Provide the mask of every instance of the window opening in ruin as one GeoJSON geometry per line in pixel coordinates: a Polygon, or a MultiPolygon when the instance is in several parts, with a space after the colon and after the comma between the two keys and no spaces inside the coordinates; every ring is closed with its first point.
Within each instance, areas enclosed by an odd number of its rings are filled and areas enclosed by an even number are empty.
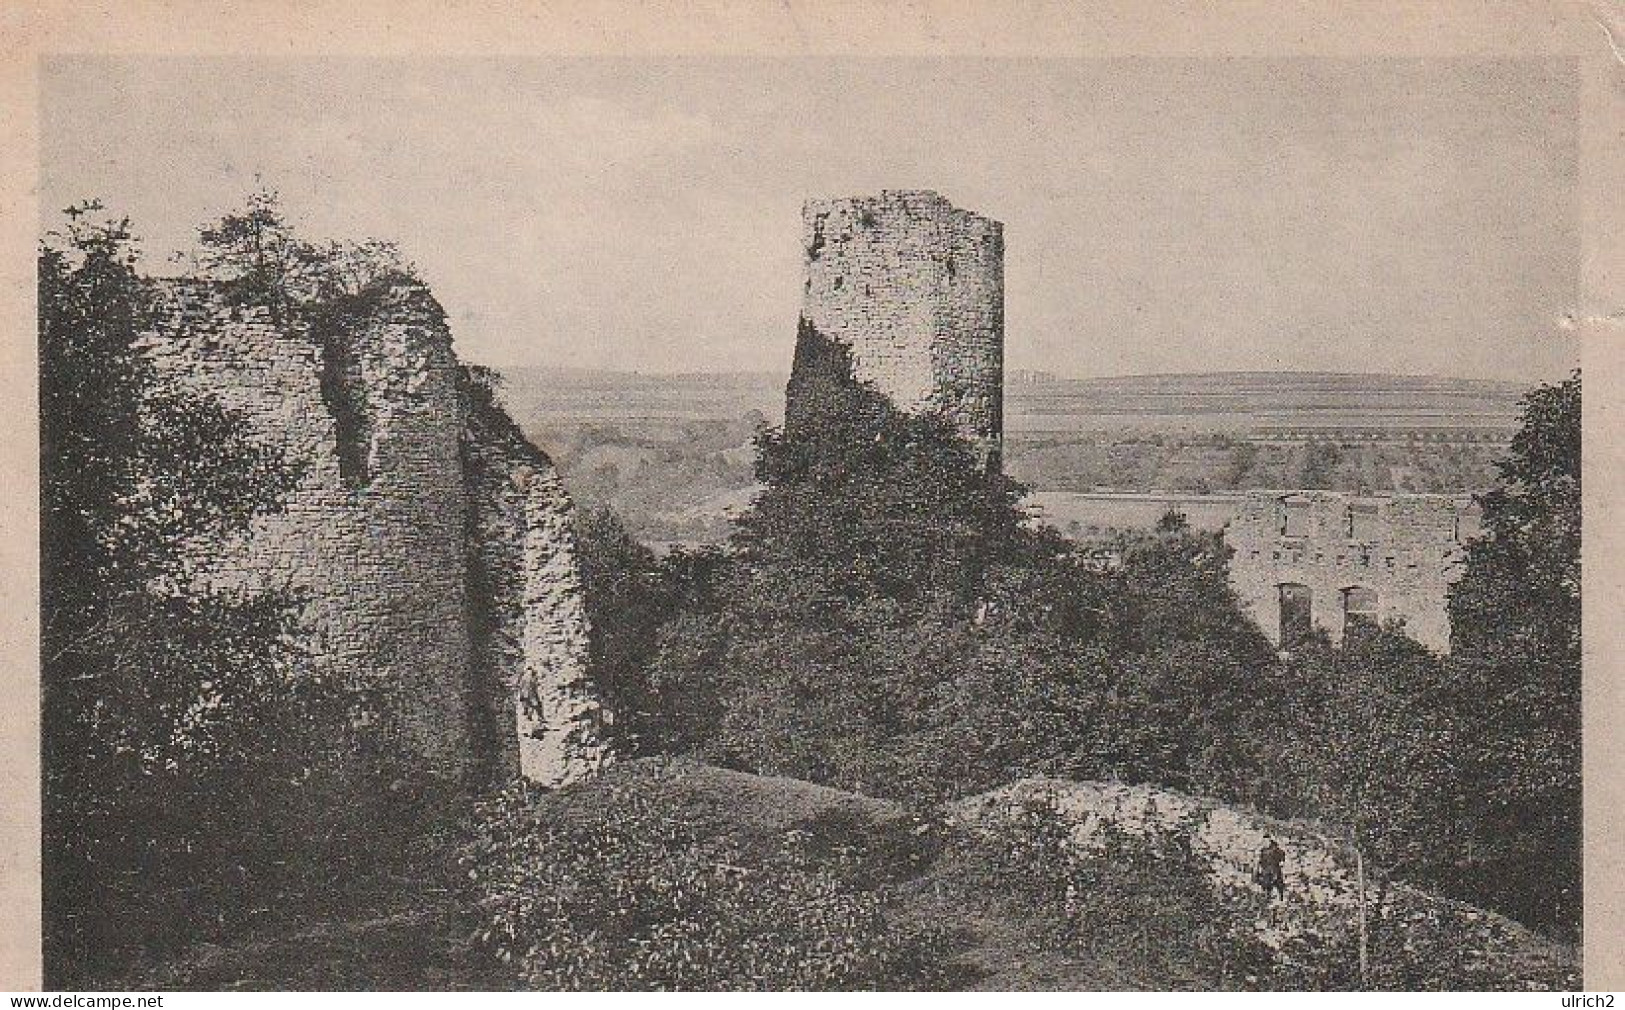
{"type": "Polygon", "coordinates": [[[1374,541],[1378,535],[1377,525],[1378,509],[1376,504],[1356,502],[1349,505],[1347,514],[1348,528],[1348,537],[1353,540],[1364,541],[1374,541]]]}
{"type": "Polygon", "coordinates": [[[319,385],[323,400],[334,421],[335,447],[341,481],[345,486],[353,489],[363,487],[370,480],[369,461],[371,430],[366,392],[360,376],[360,365],[350,341],[339,327],[319,335],[323,364],[319,385]]]}
{"type": "Polygon", "coordinates": [[[1285,499],[1283,505],[1281,535],[1287,537],[1303,537],[1307,535],[1309,511],[1307,500],[1299,499],[1285,499]]]}
{"type": "Polygon", "coordinates": [[[1283,648],[1292,648],[1309,637],[1312,631],[1312,592],[1309,586],[1301,584],[1284,583],[1279,586],[1279,621],[1280,643],[1283,648]]]}
{"type": "Polygon", "coordinates": [[[1375,591],[1365,587],[1348,587],[1343,591],[1344,631],[1345,636],[1365,630],[1374,629],[1378,623],[1377,595],[1375,591]]]}

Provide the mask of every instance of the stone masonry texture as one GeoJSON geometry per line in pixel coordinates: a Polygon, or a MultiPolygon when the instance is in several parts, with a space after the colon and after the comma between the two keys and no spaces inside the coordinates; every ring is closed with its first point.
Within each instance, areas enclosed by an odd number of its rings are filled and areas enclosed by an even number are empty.
{"type": "Polygon", "coordinates": [[[820,334],[850,350],[856,379],[869,382],[904,412],[941,412],[980,450],[990,466],[998,466],[1002,442],[1004,309],[1002,224],[954,207],[937,193],[926,191],[884,191],[878,196],[807,202],[802,213],[805,274],[803,316],[820,334]]]}
{"type": "MultiPolygon", "coordinates": [[[[496,684],[519,686],[517,670],[548,671],[542,680],[579,685],[585,678],[585,619],[568,531],[568,502],[545,455],[525,444],[528,481],[546,501],[526,505],[534,517],[513,544],[482,545],[478,536],[510,534],[503,518],[514,504],[473,461],[516,450],[510,442],[491,448],[471,443],[482,429],[471,421],[470,391],[439,305],[423,285],[402,281],[371,293],[337,331],[323,338],[275,319],[262,307],[232,305],[212,285],[176,280],[163,284],[160,319],[146,344],[162,381],[177,390],[212,396],[244,417],[257,437],[281,446],[304,473],[281,512],[257,518],[246,536],[199,551],[198,578],[227,588],[292,590],[305,600],[302,642],[318,672],[377,695],[380,721],[408,752],[436,774],[460,781],[518,773],[521,763],[517,693],[499,716],[496,684]],[[512,565],[502,576],[517,593],[493,598],[478,563],[512,565]],[[488,639],[511,625],[527,629],[506,652],[488,639]]],[[[540,743],[563,754],[570,716],[553,710],[539,720],[562,739],[540,743]]],[[[551,785],[586,769],[572,765],[544,772],[551,785]]],[[[538,690],[544,709],[554,696],[538,690]]]]}
{"type": "Polygon", "coordinates": [[[1313,624],[1340,642],[1345,626],[1345,610],[1352,591],[1374,601],[1373,617],[1380,622],[1401,621],[1407,634],[1435,651],[1449,651],[1450,637],[1447,603],[1449,587],[1461,577],[1465,561],[1464,541],[1477,534],[1479,511],[1471,502],[1438,495],[1363,496],[1317,491],[1249,493],[1224,535],[1234,553],[1230,561],[1230,581],[1247,610],[1277,645],[1281,642],[1280,598],[1282,585],[1307,587],[1313,624]]]}
{"type": "Polygon", "coordinates": [[[477,666],[494,674],[485,681],[482,704],[495,731],[497,767],[518,769],[527,779],[549,786],[562,785],[597,770],[609,757],[596,732],[606,715],[599,708],[587,676],[589,631],[572,528],[573,506],[548,458],[528,442],[502,412],[477,401],[470,415],[467,453],[469,488],[475,503],[470,572],[484,605],[476,635],[477,666]]]}
{"type": "Polygon", "coordinates": [[[1050,810],[1068,829],[1070,845],[1080,852],[1098,851],[1111,831],[1135,839],[1167,834],[1200,859],[1205,882],[1224,914],[1249,923],[1254,936],[1288,960],[1337,945],[1352,949],[1362,900],[1371,922],[1399,928],[1421,949],[1472,950],[1462,969],[1468,978],[1491,980],[1496,987],[1539,990],[1577,985],[1575,966],[1566,952],[1510,919],[1433,895],[1396,880],[1369,880],[1362,896],[1354,850],[1346,839],[1326,835],[1319,825],[1271,818],[1250,810],[1150,785],[1029,778],[949,806],[949,820],[974,832],[1014,822],[1033,810],[1050,810]],[[1260,849],[1272,838],[1285,852],[1286,897],[1271,902],[1252,879],[1260,849]]]}

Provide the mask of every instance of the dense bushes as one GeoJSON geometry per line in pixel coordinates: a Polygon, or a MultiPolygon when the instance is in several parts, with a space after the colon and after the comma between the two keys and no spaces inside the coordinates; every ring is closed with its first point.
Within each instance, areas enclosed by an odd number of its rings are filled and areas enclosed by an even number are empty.
{"type": "Polygon", "coordinates": [[[1242,757],[1211,741],[1247,701],[1257,666],[1274,661],[1267,642],[1245,619],[1226,582],[1223,543],[1176,526],[1124,543],[1121,571],[1095,571],[1061,537],[1030,524],[1018,504],[1022,489],[997,472],[990,473],[944,420],[899,412],[869,386],[853,381],[844,351],[803,323],[796,407],[782,431],[765,430],[758,441],[761,494],[739,522],[730,550],[660,628],[646,675],[652,710],[669,725],[664,740],[733,766],[800,777],[880,795],[929,801],[979,791],[1023,774],[1147,777],[1184,786],[1233,767],[1242,757]]]}
{"type": "Polygon", "coordinates": [[[550,799],[520,783],[482,804],[470,822],[460,854],[479,942],[528,986],[547,989],[780,990],[891,988],[928,984],[936,975],[937,936],[894,923],[887,889],[861,887],[863,851],[815,846],[810,832],[792,829],[767,849],[724,834],[705,835],[659,769],[606,786],[568,791],[550,799]]]}
{"type": "Polygon", "coordinates": [[[1087,848],[1074,843],[1070,824],[1051,807],[1038,802],[988,824],[966,829],[956,840],[953,854],[966,868],[970,885],[1008,894],[1044,923],[1057,947],[1096,963],[1129,965],[1169,989],[1269,988],[1283,964],[1278,955],[1260,941],[1250,915],[1259,901],[1252,895],[1226,897],[1212,887],[1207,860],[1192,851],[1187,834],[1169,828],[1138,837],[1109,825],[1102,828],[1087,848]]]}
{"type": "MultiPolygon", "coordinates": [[[[211,397],[176,394],[159,384],[141,345],[155,323],[154,289],[137,271],[136,247],[125,221],[105,220],[94,203],[71,209],[66,231],[47,235],[39,256],[43,832],[46,979],[64,985],[105,968],[131,948],[193,939],[266,905],[280,887],[306,885],[329,891],[344,869],[364,865],[380,819],[388,821],[419,798],[388,742],[361,727],[380,699],[322,679],[310,668],[293,632],[300,601],[287,592],[246,593],[215,588],[194,579],[198,551],[243,531],[255,516],[275,511],[300,478],[304,461],[253,437],[244,419],[211,397]]],[[[296,301],[314,313],[316,294],[276,285],[278,249],[303,248],[300,270],[308,281],[346,273],[345,256],[290,242],[272,203],[262,200],[205,235],[207,279],[243,303],[270,304],[285,316],[296,301]]]]}
{"type": "Polygon", "coordinates": [[[591,674],[605,706],[615,717],[605,729],[618,752],[628,756],[684,749],[673,734],[692,726],[698,715],[673,716],[674,705],[694,705],[694,698],[680,698],[649,679],[648,670],[658,650],[660,626],[686,612],[692,612],[708,594],[710,583],[726,563],[722,554],[714,549],[675,551],[662,558],[633,538],[613,512],[599,508],[579,511],[574,524],[586,612],[593,631],[590,643],[591,674]]]}
{"type": "MultiPolygon", "coordinates": [[[[844,352],[803,322],[794,410],[783,427],[758,437],[759,498],[738,522],[728,555],[709,555],[704,578],[664,588],[659,619],[614,633],[637,643],[637,661],[616,664],[618,684],[636,684],[646,747],[694,753],[727,765],[921,802],[965,795],[1032,774],[1154,782],[1345,828],[1379,870],[1425,880],[1545,925],[1577,924],[1578,573],[1562,558],[1577,558],[1578,489],[1577,385],[1535,395],[1521,435],[1501,491],[1485,500],[1489,539],[1472,549],[1467,577],[1451,602],[1458,654],[1446,662],[1389,627],[1352,636],[1340,649],[1320,640],[1283,659],[1242,611],[1227,581],[1228,550],[1220,536],[1193,532],[1175,519],[1109,545],[1121,564],[1104,569],[1022,515],[1019,486],[984,468],[943,420],[902,413],[853,377],[844,352]],[[1527,901],[1500,871],[1539,882],[1527,901]],[[1535,590],[1526,607],[1518,587],[1526,576],[1535,590]]],[[[637,562],[658,575],[664,562],[637,562]]]]}

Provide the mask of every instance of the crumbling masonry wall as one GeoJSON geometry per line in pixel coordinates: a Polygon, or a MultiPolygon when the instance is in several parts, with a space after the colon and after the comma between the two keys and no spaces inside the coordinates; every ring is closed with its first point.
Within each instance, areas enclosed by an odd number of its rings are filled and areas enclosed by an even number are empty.
{"type": "Polygon", "coordinates": [[[1340,642],[1352,607],[1358,619],[1402,621],[1407,634],[1436,651],[1449,651],[1450,637],[1447,603],[1450,586],[1461,577],[1465,560],[1464,542],[1477,534],[1480,513],[1472,502],[1439,495],[1364,496],[1318,491],[1249,493],[1224,533],[1232,552],[1229,580],[1248,611],[1273,641],[1282,645],[1281,586],[1306,587],[1312,623],[1340,642]]]}
{"type": "MultiPolygon", "coordinates": [[[[1036,810],[1049,810],[1068,830],[1067,844],[1080,854],[1099,852],[1112,835],[1145,840],[1167,835],[1201,859],[1201,877],[1213,900],[1212,923],[1248,923],[1250,934],[1267,947],[1294,960],[1339,948],[1358,934],[1362,894],[1354,850],[1346,839],[1322,833],[1311,823],[1273,819],[1253,811],[1151,785],[1031,778],[951,804],[945,814],[955,826],[976,833],[1027,821],[1036,810]],[[1271,838],[1284,850],[1285,900],[1267,904],[1254,877],[1260,851],[1271,838]]],[[[1504,916],[1445,899],[1368,868],[1364,905],[1373,929],[1399,927],[1418,949],[1472,950],[1457,976],[1473,986],[1539,989],[1577,985],[1576,967],[1562,949],[1504,916]]]]}
{"type": "MultiPolygon", "coordinates": [[[[493,651],[480,640],[475,616],[491,608],[475,594],[471,539],[490,526],[483,516],[493,506],[472,489],[467,464],[471,397],[441,309],[424,286],[403,281],[371,292],[326,335],[274,320],[264,307],[231,305],[215,286],[171,281],[163,287],[160,320],[146,344],[162,380],[174,388],[210,395],[243,415],[257,437],[282,446],[304,474],[280,513],[256,518],[246,536],[199,552],[198,579],[247,590],[286,587],[306,598],[303,644],[320,673],[377,693],[382,727],[437,774],[460,780],[519,771],[518,742],[495,739],[491,682],[511,679],[508,671],[480,665],[493,651]]],[[[556,607],[528,620],[577,622],[567,635],[586,636],[585,618],[556,607]]],[[[574,592],[571,555],[535,576],[557,578],[562,592],[574,592]]],[[[543,648],[533,636],[520,641],[518,666],[531,661],[525,650],[543,648]]],[[[537,451],[535,467],[551,476],[551,464],[537,451]]],[[[559,535],[557,528],[539,525],[535,536],[559,535]]],[[[525,599],[545,595],[532,586],[525,599]]]]}
{"type": "Polygon", "coordinates": [[[548,786],[562,785],[597,770],[609,758],[596,733],[606,716],[599,707],[588,679],[588,625],[572,526],[573,506],[549,459],[525,439],[504,414],[477,396],[469,420],[465,452],[475,523],[470,545],[470,576],[481,606],[476,615],[476,665],[492,674],[484,684],[483,706],[493,728],[497,749],[492,756],[500,768],[517,768],[527,779],[548,786]]]}
{"type": "MultiPolygon", "coordinates": [[[[952,206],[946,199],[930,191],[884,191],[878,196],[807,202],[803,211],[805,269],[803,317],[823,336],[849,350],[857,380],[870,382],[902,411],[943,413],[997,467],[1002,444],[1004,307],[1002,224],[952,206]]],[[[797,406],[791,398],[786,413],[793,416],[797,406]]]]}

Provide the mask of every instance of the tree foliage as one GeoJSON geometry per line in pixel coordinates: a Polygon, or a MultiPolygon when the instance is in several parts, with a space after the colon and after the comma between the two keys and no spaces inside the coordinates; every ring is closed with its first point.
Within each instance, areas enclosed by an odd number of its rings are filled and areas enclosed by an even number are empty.
{"type": "Polygon", "coordinates": [[[267,307],[278,322],[313,321],[348,298],[354,298],[382,280],[414,277],[415,270],[394,244],[377,240],[317,243],[300,237],[290,224],[275,190],[261,189],[249,195],[244,208],[198,230],[198,249],[189,255],[195,273],[223,286],[233,302],[267,307]]]}
{"type": "Polygon", "coordinates": [[[153,319],[152,289],[135,271],[136,249],[126,221],[103,219],[96,204],[71,208],[67,230],[47,236],[39,256],[42,458],[42,660],[47,940],[52,960],[103,940],[97,925],[115,908],[209,871],[243,834],[231,826],[250,797],[249,779],[272,765],[287,771],[274,734],[296,711],[292,674],[298,659],[284,641],[288,599],[202,590],[189,577],[190,548],[244,528],[252,516],[274,508],[299,475],[294,463],[250,436],[240,419],[211,399],[169,392],[158,384],[139,346],[153,319]]]}
{"type": "Polygon", "coordinates": [[[659,687],[646,674],[657,652],[661,627],[706,592],[706,585],[723,562],[720,553],[712,549],[693,552],[678,550],[663,558],[633,538],[612,511],[602,508],[579,512],[575,528],[586,612],[591,626],[590,657],[592,676],[606,707],[615,717],[607,728],[619,752],[630,755],[661,752],[671,748],[669,735],[676,720],[661,718],[662,708],[677,703],[660,695],[659,687]]]}
{"type": "Polygon", "coordinates": [[[1466,571],[1449,599],[1452,630],[1451,681],[1465,739],[1471,742],[1463,779],[1470,850],[1461,867],[1461,877],[1498,880],[1498,889],[1516,889],[1513,906],[1527,918],[1577,926],[1581,895],[1580,745],[1581,685],[1581,381],[1577,372],[1566,381],[1536,388],[1525,399],[1521,426],[1502,465],[1500,486],[1482,497],[1483,535],[1469,546],[1466,571]]]}
{"type": "Polygon", "coordinates": [[[764,488],[737,525],[730,558],[696,606],[681,606],[662,630],[649,675],[661,709],[677,728],[669,740],[729,764],[917,800],[964,794],[1024,774],[1115,775],[1188,783],[1228,771],[1240,758],[1212,742],[1230,715],[1246,703],[1256,664],[1274,660],[1266,640],[1247,622],[1226,583],[1224,545],[1179,523],[1117,544],[1124,565],[1117,572],[1093,569],[1067,541],[1033,524],[1018,504],[1023,489],[983,461],[942,417],[900,412],[872,387],[854,380],[847,352],[803,322],[787,424],[759,436],[757,469],[764,488]]]}
{"type": "MultiPolygon", "coordinates": [[[[324,682],[297,644],[299,601],[287,592],[230,589],[202,576],[205,557],[259,516],[279,510],[306,462],[255,436],[245,419],[213,398],[161,382],[147,354],[159,307],[155,284],[138,273],[139,255],[128,224],[89,202],[69,209],[65,227],[44,236],[38,258],[41,449],[42,734],[47,978],[82,977],[95,960],[132,946],[181,940],[252,906],[248,895],[278,879],[303,853],[334,842],[319,858],[329,879],[357,837],[341,785],[382,753],[351,720],[376,701],[351,686],[324,682]]],[[[303,333],[363,274],[395,261],[369,245],[338,253],[295,239],[269,194],[204,232],[199,279],[230,302],[268,307],[289,333],[303,333]]]]}
{"type": "Polygon", "coordinates": [[[1193,531],[1178,515],[1084,553],[1026,520],[1015,483],[987,469],[941,418],[903,413],[853,375],[847,352],[803,322],[786,426],[758,437],[760,493],[700,592],[671,605],[641,671],[658,748],[696,752],[723,763],[917,801],[960,795],[1033,774],[1155,782],[1325,822],[1362,848],[1375,873],[1408,875],[1545,925],[1572,923],[1578,864],[1578,380],[1533,393],[1499,488],[1484,498],[1486,536],[1470,547],[1467,574],[1451,600],[1455,655],[1445,660],[1391,627],[1358,630],[1335,648],[1322,636],[1283,657],[1244,613],[1228,583],[1229,552],[1221,536],[1193,531]]]}

